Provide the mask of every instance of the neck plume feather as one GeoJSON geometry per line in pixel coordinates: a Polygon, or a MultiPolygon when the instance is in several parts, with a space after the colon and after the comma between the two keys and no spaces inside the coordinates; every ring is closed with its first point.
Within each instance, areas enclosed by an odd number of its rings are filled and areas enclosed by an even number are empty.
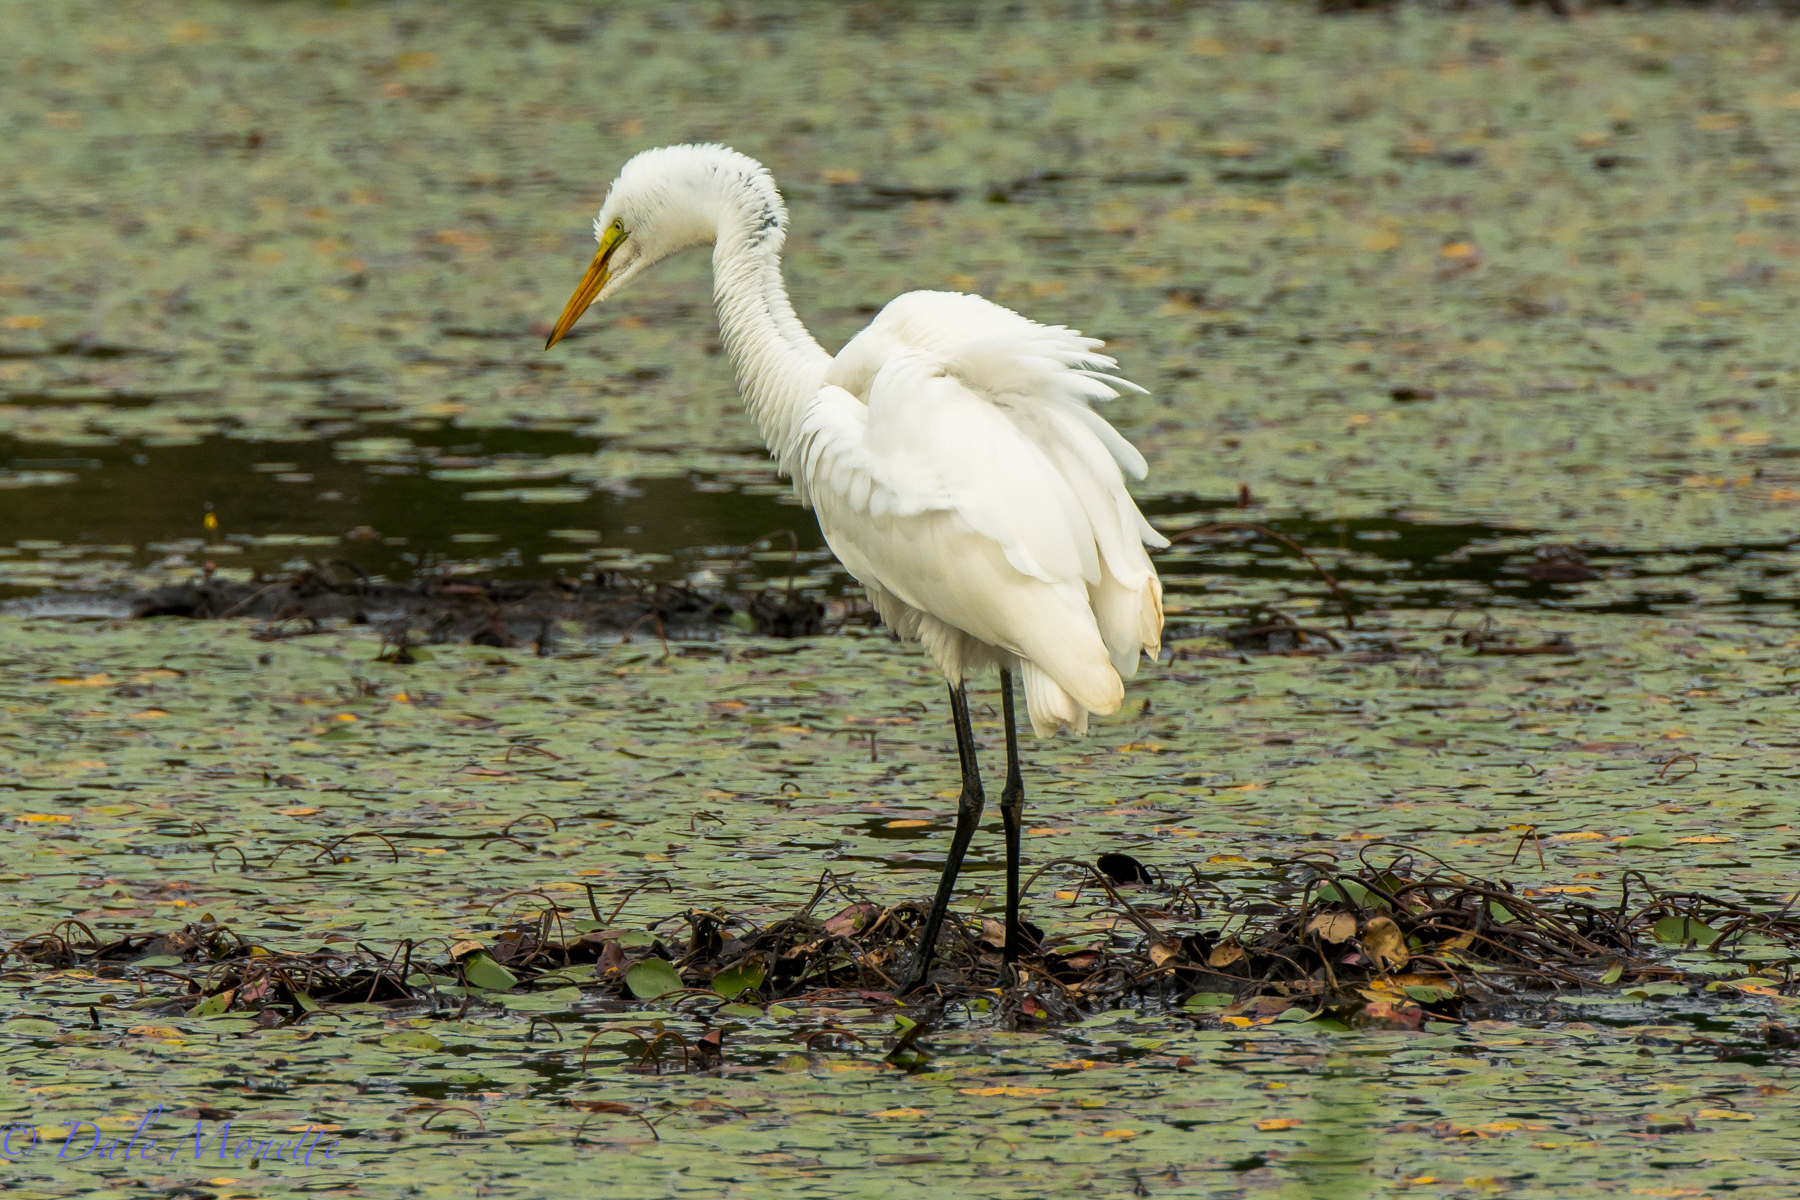
{"type": "Polygon", "coordinates": [[[807,402],[818,392],[831,358],[800,322],[789,300],[780,270],[781,225],[770,224],[766,199],[747,189],[740,193],[734,189],[721,212],[714,250],[714,294],[723,343],[730,357],[746,406],[782,472],[791,476],[804,492],[801,457],[797,452],[801,417],[807,402]]]}

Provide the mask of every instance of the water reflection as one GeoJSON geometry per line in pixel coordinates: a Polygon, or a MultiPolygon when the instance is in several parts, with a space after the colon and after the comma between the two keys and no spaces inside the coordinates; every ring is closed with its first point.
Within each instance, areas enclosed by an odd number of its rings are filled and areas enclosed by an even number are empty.
{"type": "MultiPolygon", "coordinates": [[[[370,574],[401,580],[434,570],[534,579],[613,565],[658,578],[678,577],[714,559],[727,567],[744,545],[775,530],[794,530],[804,563],[823,549],[816,523],[773,485],[694,475],[634,480],[627,487],[569,483],[567,462],[594,454],[603,443],[564,432],[406,429],[393,439],[408,450],[359,457],[327,442],[244,443],[215,437],[175,447],[126,442],[51,458],[39,446],[0,440],[0,461],[16,471],[54,472],[63,482],[2,492],[7,531],[29,558],[45,562],[103,558],[147,568],[175,554],[194,564],[210,559],[226,570],[272,571],[297,558],[345,561],[370,574]],[[499,480],[471,480],[486,472],[499,480]]],[[[23,568],[0,576],[13,593],[32,585],[33,573],[23,568]]],[[[47,566],[35,586],[52,581],[47,566]]]]}
{"type": "MultiPolygon", "coordinates": [[[[253,443],[211,436],[180,447],[127,441],[50,455],[41,446],[0,438],[0,461],[18,478],[42,481],[0,492],[11,547],[0,546],[0,595],[24,595],[49,587],[140,586],[196,570],[207,562],[244,577],[326,560],[394,581],[432,574],[540,578],[620,570],[648,580],[690,579],[709,587],[747,587],[796,574],[797,586],[828,595],[858,592],[771,468],[609,481],[595,465],[607,442],[563,431],[392,426],[359,427],[354,440],[253,443]]],[[[1543,570],[1543,539],[1531,531],[1476,522],[1424,523],[1391,517],[1338,521],[1237,509],[1232,500],[1188,494],[1146,498],[1144,512],[1164,530],[1259,522],[1305,548],[1365,607],[1444,609],[1525,606],[1639,614],[1694,603],[1795,608],[1794,555],[1781,543],[1687,547],[1590,547],[1566,550],[1581,567],[1570,576],[1543,570]]],[[[1176,546],[1159,558],[1174,620],[1241,614],[1257,604],[1276,603],[1337,612],[1321,573],[1275,540],[1246,527],[1176,546]]]]}

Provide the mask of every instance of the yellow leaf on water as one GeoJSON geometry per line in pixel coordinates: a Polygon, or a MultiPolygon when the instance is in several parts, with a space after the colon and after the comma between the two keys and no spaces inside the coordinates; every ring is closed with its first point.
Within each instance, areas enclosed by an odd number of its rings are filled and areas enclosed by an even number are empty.
{"type": "Polygon", "coordinates": [[[110,685],[113,681],[109,674],[99,673],[78,677],[59,677],[52,679],[53,683],[61,686],[82,687],[97,687],[110,685]]]}
{"type": "Polygon", "coordinates": [[[42,328],[46,323],[45,318],[34,315],[10,315],[0,319],[0,327],[13,330],[22,330],[42,328]]]}
{"type": "Polygon", "coordinates": [[[834,185],[853,184],[861,182],[862,176],[860,170],[853,168],[829,168],[821,171],[821,178],[823,182],[834,185]]]}
{"type": "Polygon", "coordinates": [[[1782,995],[1780,990],[1771,986],[1746,980],[1724,981],[1721,986],[1730,988],[1736,991],[1751,995],[1775,998],[1782,995]]]}
{"type": "Polygon", "coordinates": [[[894,829],[926,827],[934,823],[930,820],[918,819],[898,819],[885,822],[884,828],[894,829]]]}
{"type": "Polygon", "coordinates": [[[1362,242],[1362,247],[1365,251],[1376,252],[1387,252],[1395,249],[1402,243],[1399,235],[1391,231],[1379,231],[1366,236],[1362,242]]]}
{"type": "Polygon", "coordinates": [[[1395,922],[1387,916],[1377,916],[1369,921],[1362,936],[1363,944],[1382,970],[1397,969],[1405,966],[1410,956],[1404,936],[1395,922]]]}
{"type": "Polygon", "coordinates": [[[1276,1131],[1299,1127],[1304,1123],[1301,1119],[1293,1118],[1271,1118],[1255,1122],[1255,1128],[1261,1131],[1276,1131]]]}
{"type": "Polygon", "coordinates": [[[18,821],[28,823],[69,822],[73,819],[69,815],[59,814],[20,813],[14,819],[18,821]]]}
{"type": "Polygon", "coordinates": [[[131,719],[138,720],[149,720],[158,719],[169,715],[167,711],[155,708],[147,708],[131,715],[131,719]]]}
{"type": "Polygon", "coordinates": [[[980,1088],[967,1088],[959,1089],[960,1094],[988,1097],[1002,1096],[1009,1097],[1020,1097],[1052,1094],[1059,1089],[1012,1086],[995,1086],[980,1088]]]}
{"type": "Polygon", "coordinates": [[[1181,953],[1181,943],[1171,940],[1152,942],[1149,948],[1149,954],[1154,966],[1160,967],[1171,960],[1179,958],[1181,953]]]}
{"type": "Polygon", "coordinates": [[[1470,258],[1476,256],[1476,248],[1471,242],[1456,242],[1445,245],[1439,253],[1446,258],[1457,259],[1470,258]]]}
{"type": "Polygon", "coordinates": [[[1728,836],[1706,835],[1679,837],[1672,840],[1678,844],[1718,844],[1731,842],[1736,839],[1728,836]]]}
{"type": "Polygon", "coordinates": [[[1740,1121],[1756,1119],[1754,1114],[1735,1110],[1715,1109],[1702,1109],[1696,1115],[1698,1119],[1721,1120],[1735,1120],[1740,1121]]]}
{"type": "Polygon", "coordinates": [[[895,1119],[921,1119],[930,1115],[929,1111],[917,1108],[904,1107],[877,1111],[869,1114],[873,1117],[895,1119]]]}
{"type": "Polygon", "coordinates": [[[1102,1136],[1107,1138],[1122,1139],[1128,1139],[1138,1137],[1138,1132],[1128,1129],[1117,1129],[1104,1132],[1102,1136]]]}
{"type": "Polygon", "coordinates": [[[478,234],[456,229],[439,230],[434,236],[434,242],[451,245],[464,252],[476,252],[487,249],[489,243],[488,239],[478,234]]]}
{"type": "Polygon", "coordinates": [[[1320,913],[1312,917],[1307,926],[1307,932],[1317,934],[1323,941],[1334,943],[1345,941],[1354,936],[1356,931],[1356,918],[1352,913],[1339,911],[1320,913]]]}
{"type": "Polygon", "coordinates": [[[281,815],[294,817],[312,815],[320,812],[318,808],[302,806],[281,809],[276,811],[281,815]]]}

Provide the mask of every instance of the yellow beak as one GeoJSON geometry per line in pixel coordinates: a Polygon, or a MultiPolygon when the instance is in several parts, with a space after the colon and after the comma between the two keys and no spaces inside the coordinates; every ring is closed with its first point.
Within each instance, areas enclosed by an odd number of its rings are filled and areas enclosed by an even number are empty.
{"type": "Polygon", "coordinates": [[[583,276],[547,340],[545,349],[548,350],[564,337],[593,301],[610,277],[608,266],[609,260],[625,237],[624,231],[616,226],[609,226],[603,234],[598,251],[583,276]]]}

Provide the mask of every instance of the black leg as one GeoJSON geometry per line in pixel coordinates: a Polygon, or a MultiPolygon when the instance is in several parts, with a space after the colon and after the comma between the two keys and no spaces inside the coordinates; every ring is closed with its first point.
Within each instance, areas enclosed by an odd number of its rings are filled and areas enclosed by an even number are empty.
{"type": "Polygon", "coordinates": [[[919,947],[899,994],[911,991],[925,982],[937,939],[964,856],[981,817],[984,801],[965,689],[959,685],[949,690],[962,778],[955,830],[937,892],[928,916],[919,947]]]}
{"type": "Polygon", "coordinates": [[[1012,678],[1010,670],[1001,668],[1000,675],[1007,758],[1007,774],[1000,800],[1006,848],[1006,890],[1004,966],[1009,967],[1017,961],[1025,939],[1019,918],[1020,860],[1024,793],[1016,729],[1012,678]]]}

